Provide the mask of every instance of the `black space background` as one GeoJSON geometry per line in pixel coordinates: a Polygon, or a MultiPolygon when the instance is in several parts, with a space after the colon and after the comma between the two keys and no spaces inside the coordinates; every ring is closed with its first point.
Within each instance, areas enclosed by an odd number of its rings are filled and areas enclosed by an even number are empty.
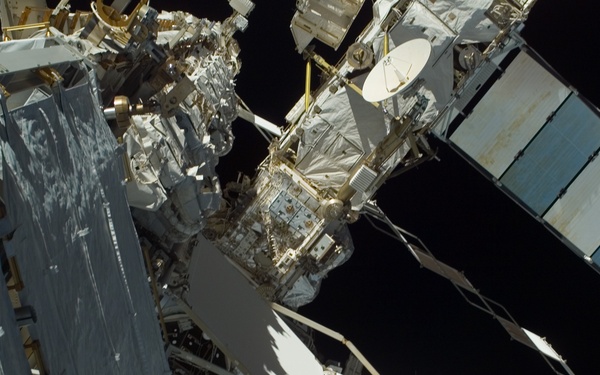
{"type": "MultiPolygon", "coordinates": [[[[578,375],[600,373],[600,275],[596,273],[537,222],[444,144],[433,142],[441,161],[432,161],[387,183],[376,196],[379,204],[398,225],[420,236],[438,258],[464,272],[473,284],[486,296],[504,305],[521,325],[547,339],[578,375]]],[[[343,334],[357,346],[382,374],[454,374],[552,374],[551,370],[537,352],[511,340],[501,326],[489,316],[467,304],[447,280],[419,267],[412,256],[398,243],[373,230],[365,219],[351,226],[356,250],[352,258],[343,266],[330,273],[315,301],[299,312],[343,334]]],[[[236,36],[242,49],[242,72],[237,79],[237,92],[254,112],[280,125],[284,125],[284,116],[304,92],[304,60],[295,52],[289,24],[296,5],[293,0],[256,0],[248,31],[236,36]]],[[[522,35],[560,74],[595,105],[600,104],[598,77],[600,28],[594,1],[541,0],[534,6],[522,35]]],[[[220,161],[219,170],[222,183],[235,178],[238,170],[252,175],[255,167],[267,154],[267,144],[249,124],[237,121],[234,125],[236,141],[233,151],[220,161]]],[[[154,1],[150,5],[159,10],[186,10],[199,17],[222,20],[231,13],[226,0],[186,1],[154,1]]],[[[316,344],[327,357],[344,362],[348,354],[346,347],[320,336],[316,344]]],[[[370,18],[371,2],[367,0],[347,39],[352,41],[370,18]]],[[[316,51],[334,63],[345,50],[342,46],[337,53],[318,42],[316,51]]],[[[89,2],[76,2],[78,9],[87,9],[89,2]]]]}

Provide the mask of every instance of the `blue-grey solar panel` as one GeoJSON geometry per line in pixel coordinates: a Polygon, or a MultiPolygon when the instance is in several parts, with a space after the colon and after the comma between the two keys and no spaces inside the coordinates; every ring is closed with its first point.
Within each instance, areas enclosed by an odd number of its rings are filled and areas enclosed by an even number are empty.
{"type": "Polygon", "coordinates": [[[116,152],[117,143],[94,96],[92,82],[85,82],[69,89],[56,89],[52,95],[31,100],[21,107],[4,113],[0,120],[4,191],[8,215],[16,229],[12,240],[25,287],[20,296],[23,302],[36,307],[38,320],[31,328],[40,343],[46,367],[50,373],[121,374],[141,373],[162,375],[169,371],[139,244],[125,195],[121,155],[116,152]]]}
{"type": "Polygon", "coordinates": [[[600,111],[587,103],[562,81],[534,52],[527,48],[519,53],[506,69],[504,76],[493,83],[469,115],[450,136],[451,141],[467,159],[491,179],[498,180],[498,185],[532,214],[544,220],[558,237],[578,255],[594,265],[600,272],[600,233],[597,229],[600,221],[600,162],[596,157],[600,144],[600,111]]]}
{"type": "Polygon", "coordinates": [[[588,161],[589,157],[600,147],[600,118],[573,93],[563,104],[551,120],[540,131],[523,151],[522,156],[518,158],[502,177],[501,182],[522,201],[538,215],[542,215],[568,186],[588,161]]]}
{"type": "Polygon", "coordinates": [[[592,257],[593,262],[598,266],[600,267],[600,248],[596,250],[592,257]]]}

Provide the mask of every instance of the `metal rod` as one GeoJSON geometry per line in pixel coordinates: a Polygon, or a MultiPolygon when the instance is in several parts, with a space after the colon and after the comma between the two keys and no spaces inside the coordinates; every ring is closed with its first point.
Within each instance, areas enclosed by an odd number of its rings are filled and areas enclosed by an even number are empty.
{"type": "Polygon", "coordinates": [[[305,92],[305,111],[308,112],[308,111],[310,103],[311,77],[311,64],[310,59],[307,59],[306,70],[305,92]]]}
{"type": "Polygon", "coordinates": [[[20,25],[4,27],[1,29],[5,32],[10,31],[19,31],[29,29],[34,29],[49,28],[50,24],[49,22],[44,22],[40,23],[37,23],[24,25],[20,25]]]}
{"type": "Polygon", "coordinates": [[[170,348],[173,357],[182,360],[199,368],[207,370],[214,374],[221,375],[232,375],[234,374],[204,359],[193,354],[182,350],[171,345],[170,348]]]}
{"type": "Polygon", "coordinates": [[[385,57],[389,52],[389,35],[386,28],[386,30],[384,32],[384,46],[383,51],[385,57]]]}
{"type": "Polygon", "coordinates": [[[50,25],[49,21],[44,21],[46,22],[38,23],[12,26],[4,27],[2,29],[3,37],[3,41],[8,41],[12,39],[8,35],[9,31],[12,34],[13,31],[20,31],[28,29],[41,29],[46,28],[46,37],[51,36],[50,25]]]}
{"type": "MultiPolygon", "coordinates": [[[[349,87],[361,96],[362,96],[362,90],[348,78],[340,74],[339,70],[335,67],[326,62],[321,56],[313,52],[309,52],[309,57],[316,63],[318,68],[328,75],[335,76],[341,80],[349,87]]],[[[371,103],[374,107],[379,108],[379,103],[371,103]]]]}

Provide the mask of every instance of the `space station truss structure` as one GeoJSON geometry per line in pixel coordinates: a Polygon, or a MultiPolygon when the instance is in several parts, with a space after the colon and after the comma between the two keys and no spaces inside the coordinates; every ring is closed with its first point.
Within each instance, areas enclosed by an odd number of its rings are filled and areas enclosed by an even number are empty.
{"type": "MultiPolygon", "coordinates": [[[[532,108],[500,110],[498,97],[487,98],[486,89],[504,72],[502,79],[511,80],[499,97],[529,85],[522,95],[509,99],[517,105],[535,104],[545,121],[560,113],[552,113],[568,96],[552,80],[522,62],[534,54],[520,37],[519,32],[533,2],[489,1],[378,1],[373,4],[374,18],[350,47],[344,59],[335,65],[330,64],[296,37],[297,48],[310,63],[318,66],[324,74],[324,83],[312,92],[309,88],[286,117],[288,125],[280,138],[271,143],[269,157],[260,165],[258,174],[251,180],[241,179],[228,190],[239,195],[228,201],[231,207],[211,218],[205,232],[221,250],[235,261],[266,297],[295,307],[312,300],[323,273],[344,260],[347,247],[340,239],[340,230],[357,219],[386,179],[403,172],[435,156],[425,137],[431,133],[451,141],[459,148],[470,146],[485,152],[493,152],[492,143],[507,144],[496,132],[511,129],[509,123],[521,121],[532,108]],[[431,48],[431,55],[421,72],[413,72],[413,82],[388,99],[373,103],[364,99],[363,85],[374,65],[395,48],[416,39],[426,40],[431,48]],[[477,118],[471,116],[454,132],[457,120],[468,106],[483,114],[477,118]],[[333,249],[332,242],[338,249],[331,254],[340,261],[320,257],[320,249],[333,249]],[[539,97],[555,101],[553,109],[544,112],[539,97]],[[489,144],[481,143],[480,134],[489,131],[489,144]],[[494,110],[498,114],[494,121],[485,116],[494,110]],[[481,107],[487,102],[496,104],[493,109],[481,107]],[[316,222],[320,229],[310,232],[316,222]],[[484,125],[484,130],[473,130],[484,125]]],[[[518,170],[514,168],[512,184],[536,199],[542,199],[527,181],[535,180],[539,187],[552,190],[549,184],[532,174],[543,173],[532,161],[518,170]],[[532,173],[530,180],[519,180],[526,168],[532,173]]],[[[591,144],[560,152],[579,155],[579,169],[571,169],[571,179],[578,175],[581,168],[595,159],[597,145],[591,144]]],[[[598,117],[595,109],[586,105],[590,131],[578,135],[579,139],[592,143],[599,128],[594,124],[598,117]]],[[[566,118],[581,112],[583,102],[578,101],[558,117],[566,118]]],[[[560,130],[546,135],[556,142],[571,143],[570,139],[559,140],[560,130]]],[[[597,212],[592,205],[583,210],[572,208],[574,215],[597,212]]],[[[546,195],[558,194],[571,180],[566,176],[564,182],[546,195]]],[[[593,244],[585,255],[587,261],[598,246],[593,244]]],[[[554,355],[548,357],[556,360],[569,372],[561,357],[554,355]]],[[[527,138],[519,134],[511,134],[513,138],[526,143],[527,138]]],[[[543,208],[550,222],[550,200],[543,208]]],[[[530,347],[541,348],[532,344],[532,339],[523,339],[530,347]]],[[[580,233],[594,232],[583,226],[580,233]]],[[[567,176],[561,171],[553,171],[554,175],[567,176]]],[[[295,19],[292,23],[292,32],[296,33],[295,19]]],[[[534,115],[522,122],[535,121],[534,115]]],[[[575,225],[569,217],[564,222],[575,225]]],[[[516,325],[516,332],[526,332],[516,325]]],[[[495,155],[487,159],[498,162],[495,155]]],[[[324,12],[322,23],[329,17],[324,12]]],[[[509,156],[512,160],[518,148],[509,156]]]]}
{"type": "Polygon", "coordinates": [[[211,217],[204,232],[228,256],[238,263],[251,280],[269,297],[296,307],[312,300],[325,273],[345,260],[353,248],[345,226],[358,218],[364,205],[390,175],[399,173],[435,156],[425,138],[440,122],[447,106],[470,84],[485,75],[487,61],[501,61],[524,42],[518,37],[518,27],[528,14],[528,4],[482,1],[463,1],[458,7],[442,1],[433,3],[414,1],[379,1],[374,4],[374,18],[350,47],[344,59],[336,65],[330,65],[312,48],[303,49],[304,57],[325,72],[325,82],[313,91],[308,90],[286,117],[289,124],[282,135],[271,144],[268,158],[260,165],[258,174],[252,179],[241,179],[224,190],[228,207],[211,217]],[[412,83],[402,88],[402,93],[372,104],[363,98],[362,87],[371,67],[396,47],[415,39],[424,40],[432,50],[421,72],[410,72],[412,83]]]}
{"type": "MultiPolygon", "coordinates": [[[[0,1],[4,43],[0,43],[0,145],[2,149],[2,199],[7,213],[0,222],[5,256],[22,265],[24,283],[35,286],[21,295],[23,301],[50,310],[31,331],[43,344],[48,371],[91,373],[183,373],[199,368],[221,374],[340,374],[316,360],[310,330],[283,317],[279,303],[294,310],[314,300],[327,273],[344,263],[354,251],[349,226],[364,214],[386,221],[372,199],[385,181],[435,157],[426,139],[431,133],[447,142],[598,271],[600,267],[600,233],[594,229],[600,207],[599,180],[600,121],[598,110],[561,79],[518,35],[535,0],[374,0],[373,18],[337,64],[330,64],[309,45],[314,38],[338,50],[365,0],[300,0],[290,26],[297,50],[307,61],[307,90],[286,116],[287,126],[278,127],[253,114],[235,94],[235,77],[240,70],[239,47],[233,35],[246,29],[254,4],[248,0],[229,0],[233,15],[220,23],[181,12],[159,12],[142,0],[125,15],[129,0],[93,1],[90,10],[71,12],[67,0],[50,10],[43,1],[24,2],[0,1]],[[256,174],[221,184],[214,167],[233,147],[232,123],[239,116],[275,135],[256,174]],[[310,70],[314,64],[324,73],[321,86],[310,90],[310,70]],[[77,341],[101,333],[96,355],[77,341]],[[381,101],[368,102],[368,79],[384,94],[381,101]],[[415,46],[416,56],[396,56],[408,46],[415,46]],[[70,277],[82,282],[65,289],[70,277]],[[77,308],[63,308],[62,299],[77,308]]],[[[461,273],[435,259],[427,249],[402,240],[420,263],[488,303],[461,273]]],[[[512,337],[560,363],[569,374],[565,361],[538,336],[499,316],[491,307],[486,311],[498,318],[512,337]]],[[[14,329],[5,335],[0,327],[0,367],[20,370],[28,365],[9,351],[20,339],[14,329]]],[[[15,313],[8,309],[0,314],[1,327],[9,327],[15,313]]],[[[400,229],[386,222],[400,239],[404,238],[400,229]]],[[[2,309],[9,299],[1,287],[2,309]]]]}
{"type": "MultiPolygon", "coordinates": [[[[156,288],[150,293],[147,271],[154,277],[151,242],[139,243],[144,233],[166,248],[191,239],[203,228],[207,216],[220,207],[221,191],[215,168],[219,157],[228,153],[233,143],[231,125],[238,113],[233,79],[239,71],[239,48],[232,34],[247,27],[246,14],[251,11],[252,2],[234,1],[232,16],[222,22],[214,22],[182,12],[158,12],[142,0],[128,14],[122,14],[129,1],[115,1],[109,6],[98,0],[86,11],[71,12],[68,1],[61,1],[55,9],[49,9],[44,1],[0,2],[3,41],[0,45],[0,141],[2,152],[2,259],[10,263],[9,277],[22,292],[8,296],[2,288],[3,307],[29,305],[39,311],[30,318],[36,323],[25,336],[27,348],[36,348],[35,369],[45,373],[125,373],[168,374],[174,362],[191,361],[174,347],[168,357],[164,347],[169,335],[164,317],[160,326],[155,311],[160,309],[160,297],[156,288]]],[[[7,324],[17,316],[9,308],[0,331],[0,373],[20,374],[29,366],[22,350],[13,356],[15,348],[23,347],[16,323],[7,324]]]]}
{"type": "MultiPolygon", "coordinates": [[[[155,304],[149,292],[141,250],[124,191],[123,152],[104,117],[99,100],[96,76],[85,64],[83,55],[55,36],[50,38],[17,40],[0,44],[4,71],[1,77],[4,92],[0,96],[2,108],[1,129],[3,199],[6,210],[3,249],[16,267],[12,268],[11,277],[21,279],[24,286],[17,300],[20,304],[32,306],[38,311],[35,327],[30,330],[32,337],[43,345],[43,367],[38,359],[37,368],[47,372],[94,373],[144,372],[150,374],[165,374],[169,371],[154,310],[155,304]],[[88,349],[91,336],[94,341],[94,352],[88,349]],[[39,68],[38,61],[45,61],[48,65],[39,68]]],[[[10,358],[7,366],[4,355],[1,364],[10,374],[23,374],[16,363],[28,365],[22,349],[20,355],[10,358]]],[[[2,351],[22,347],[21,334],[16,341],[9,341],[10,335],[2,335],[2,351]]]]}

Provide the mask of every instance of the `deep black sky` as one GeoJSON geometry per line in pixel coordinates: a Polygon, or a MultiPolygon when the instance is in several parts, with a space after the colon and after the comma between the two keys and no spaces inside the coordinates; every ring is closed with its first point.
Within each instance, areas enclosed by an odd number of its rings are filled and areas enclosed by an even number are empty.
{"type": "MultiPolygon", "coordinates": [[[[430,162],[386,184],[376,196],[379,204],[397,224],[418,235],[440,259],[460,270],[488,297],[504,305],[522,326],[546,338],[568,362],[575,374],[595,374],[599,372],[598,354],[600,331],[600,277],[538,223],[445,145],[435,142],[441,162],[430,162]]],[[[382,374],[551,374],[549,367],[536,352],[512,341],[499,324],[482,312],[468,305],[447,280],[421,268],[401,245],[373,230],[365,219],[351,226],[356,249],[350,261],[330,274],[324,282],[317,300],[299,311],[341,333],[356,344],[382,374]]],[[[295,50],[288,24],[294,12],[295,1],[258,1],[248,30],[237,37],[242,49],[242,71],[237,80],[237,92],[257,114],[282,125],[287,112],[304,92],[304,62],[295,50]]],[[[600,93],[597,89],[599,57],[595,51],[600,30],[595,15],[595,1],[540,0],[533,10],[523,33],[526,40],[576,88],[596,105],[600,104],[600,93]]],[[[236,144],[233,152],[221,161],[219,167],[223,184],[239,170],[250,174],[267,153],[267,145],[247,123],[235,123],[236,144]]],[[[230,14],[226,0],[168,2],[155,0],[150,4],[156,8],[189,10],[197,16],[220,20],[230,14]]],[[[343,362],[349,352],[342,346],[321,338],[317,343],[329,357],[343,362]]],[[[337,60],[328,47],[318,43],[317,52],[331,57],[330,62],[337,60]]],[[[366,1],[361,19],[367,20],[371,1],[366,1]]],[[[358,20],[351,31],[355,33],[366,25],[358,20]]]]}

